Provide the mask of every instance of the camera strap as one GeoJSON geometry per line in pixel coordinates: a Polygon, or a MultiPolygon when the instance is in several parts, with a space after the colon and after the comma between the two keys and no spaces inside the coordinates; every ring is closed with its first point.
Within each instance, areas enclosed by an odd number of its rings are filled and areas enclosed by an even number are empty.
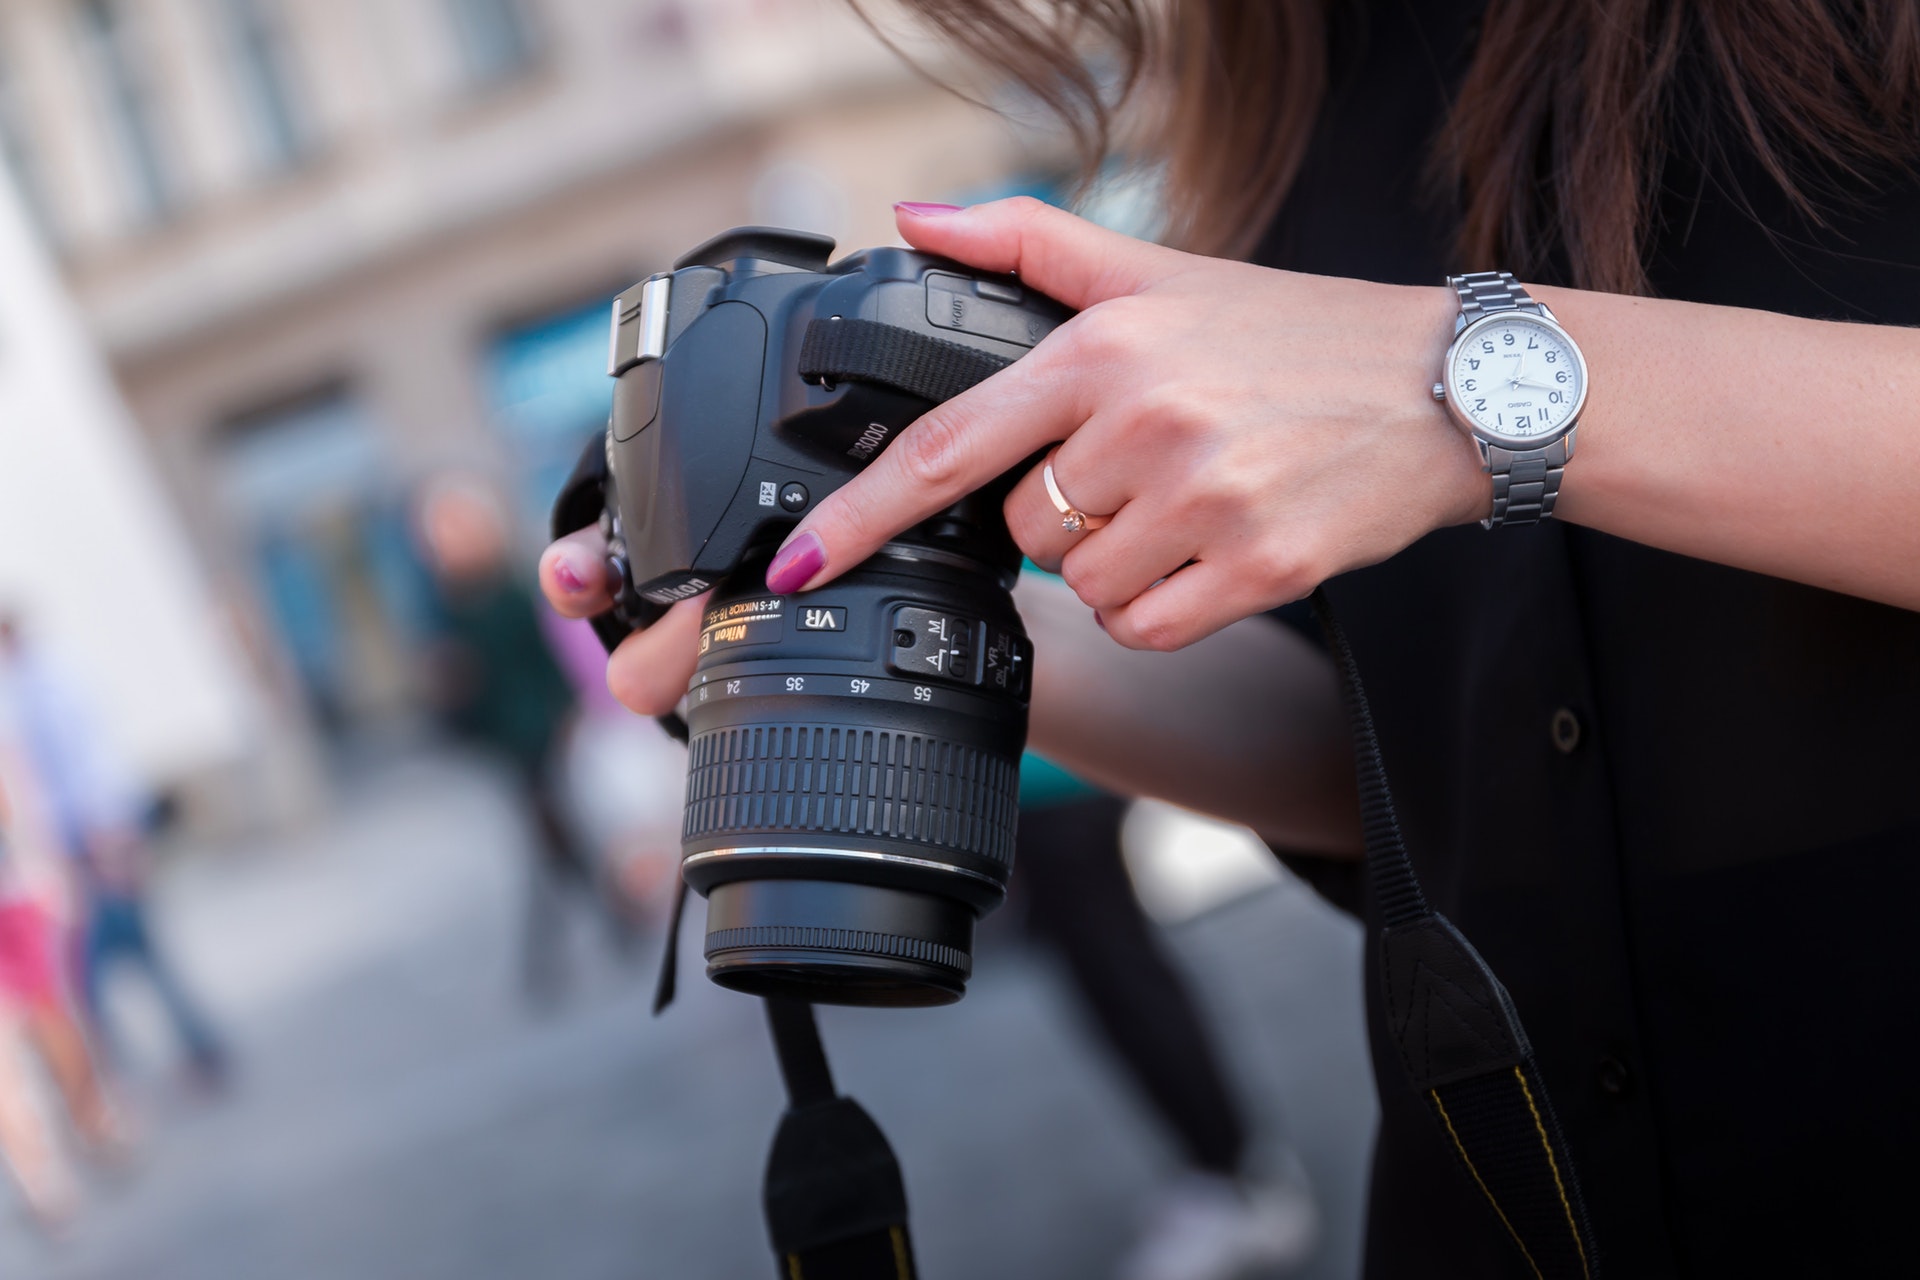
{"type": "MultiPolygon", "coordinates": [[[[837,1095],[811,1005],[772,997],[764,1002],[788,1101],[770,1151],[763,1188],[764,1212],[782,1280],[915,1280],[904,1185],[898,1162],[881,1129],[855,1100],[837,1095]]],[[[605,506],[608,469],[603,441],[590,441],[555,502],[550,532],[555,539],[595,524],[605,506]]],[[[653,1007],[656,1016],[673,1001],[677,983],[677,945],[689,890],[681,880],[665,933],[653,1007]]],[[[591,620],[598,637],[610,654],[631,628],[611,610],[591,620]]],[[[683,745],[689,737],[684,719],[673,715],[658,718],[664,729],[683,745]]]]}
{"type": "Polygon", "coordinates": [[[770,1151],[764,1185],[764,1209],[771,1239],[785,1280],[915,1280],[904,1185],[897,1159],[879,1127],[858,1103],[836,1092],[810,1003],[768,997],[764,1002],[789,1100],[770,1151]]]}
{"type": "Polygon", "coordinates": [[[1378,958],[1389,1031],[1412,1087],[1423,1097],[1464,1171],[1479,1189],[1539,1280],[1591,1280],[1599,1274],[1589,1219],[1575,1172],[1516,1008],[1488,964],[1454,926],[1428,904],[1407,853],[1397,821],[1378,738],[1356,660],[1323,590],[1316,589],[1311,600],[1339,670],[1354,742],[1370,893],[1382,923],[1378,958]]]}

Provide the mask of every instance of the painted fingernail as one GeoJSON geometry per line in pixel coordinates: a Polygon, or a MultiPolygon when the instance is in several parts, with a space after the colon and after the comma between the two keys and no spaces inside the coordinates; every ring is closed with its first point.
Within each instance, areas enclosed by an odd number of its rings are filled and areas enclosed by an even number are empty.
{"type": "Polygon", "coordinates": [[[799,590],[823,568],[826,562],[825,547],[817,533],[807,530],[792,540],[778,552],[769,566],[766,578],[767,589],[776,594],[786,594],[799,590]]]}
{"type": "Polygon", "coordinates": [[[962,211],[963,206],[944,203],[903,201],[895,203],[894,209],[919,217],[935,217],[946,216],[962,211]]]}
{"type": "Polygon", "coordinates": [[[587,590],[587,581],[575,566],[569,562],[568,558],[562,556],[555,559],[552,569],[553,577],[561,589],[571,594],[576,594],[587,590]]]}

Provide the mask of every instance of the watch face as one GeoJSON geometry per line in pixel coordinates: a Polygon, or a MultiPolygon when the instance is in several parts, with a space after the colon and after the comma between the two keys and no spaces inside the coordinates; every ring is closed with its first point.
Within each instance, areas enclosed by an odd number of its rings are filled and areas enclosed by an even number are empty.
{"type": "Polygon", "coordinates": [[[1585,362],[1562,331],[1526,312],[1499,313],[1480,321],[1461,334],[1448,375],[1448,393],[1456,409],[1488,435],[1519,442],[1553,437],[1562,432],[1580,405],[1585,384],[1585,362]]]}

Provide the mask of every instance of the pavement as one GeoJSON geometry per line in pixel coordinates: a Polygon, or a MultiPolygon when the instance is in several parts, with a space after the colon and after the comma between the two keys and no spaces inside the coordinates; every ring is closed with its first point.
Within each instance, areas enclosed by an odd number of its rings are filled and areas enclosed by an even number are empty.
{"type": "MultiPolygon", "coordinates": [[[[141,1158],[131,1172],[90,1179],[90,1204],[65,1240],[42,1240],[0,1192],[0,1276],[91,1280],[521,1280],[724,1280],[775,1275],[757,1205],[761,1169],[781,1101],[777,1075],[758,1005],[700,978],[697,902],[683,940],[681,1000],[660,1020],[649,1016],[654,945],[620,959],[582,912],[570,939],[573,984],[557,1008],[530,1012],[517,986],[526,830],[491,773],[449,757],[401,757],[349,784],[328,822],[298,839],[177,860],[160,883],[154,916],[186,976],[232,1040],[237,1068],[231,1092],[211,1100],[178,1088],[146,992],[122,987],[111,996],[135,1027],[126,1071],[143,1129],[141,1158]]],[[[1170,1143],[1093,1040],[1059,972],[1006,929],[983,929],[968,997],[945,1010],[823,1010],[822,1024],[839,1081],[888,1131],[906,1173],[919,1266],[926,1280],[1098,1280],[1109,1273],[1174,1160],[1170,1143]]],[[[1169,943],[1193,977],[1259,1128],[1262,1160],[1290,1141],[1312,1176],[1328,1226],[1307,1280],[1355,1276],[1373,1100],[1360,1007],[1360,931],[1289,879],[1174,928],[1169,943]]]]}

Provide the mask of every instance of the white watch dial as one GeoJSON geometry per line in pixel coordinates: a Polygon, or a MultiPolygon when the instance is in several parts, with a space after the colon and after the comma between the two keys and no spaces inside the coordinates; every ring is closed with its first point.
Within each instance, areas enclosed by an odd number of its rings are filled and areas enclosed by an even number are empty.
{"type": "Polygon", "coordinates": [[[1514,313],[1476,329],[1459,347],[1451,373],[1451,391],[1457,409],[1488,433],[1521,440],[1553,435],[1562,430],[1582,398],[1583,362],[1562,333],[1524,313],[1514,313]]]}

